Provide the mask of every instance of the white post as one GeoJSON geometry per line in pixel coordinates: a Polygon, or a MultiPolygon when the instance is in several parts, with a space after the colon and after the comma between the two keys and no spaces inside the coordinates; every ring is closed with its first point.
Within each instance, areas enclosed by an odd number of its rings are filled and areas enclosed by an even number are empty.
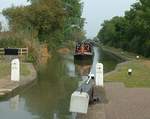
{"type": "Polygon", "coordinates": [[[84,92],[74,91],[76,92],[73,92],[71,96],[70,107],[70,112],[81,113],[82,113],[86,114],[88,109],[89,100],[89,96],[88,93],[84,92]]]}
{"type": "Polygon", "coordinates": [[[96,66],[96,79],[95,83],[96,81],[96,86],[102,86],[103,88],[103,81],[104,83],[103,78],[103,64],[101,63],[97,63],[96,66]]]}
{"type": "Polygon", "coordinates": [[[139,59],[141,57],[137,56],[136,55],[136,59],[139,59]]]}
{"type": "Polygon", "coordinates": [[[20,64],[19,59],[14,59],[13,61],[12,59],[11,66],[11,81],[20,81],[20,64]]]}
{"type": "Polygon", "coordinates": [[[131,77],[132,73],[132,69],[130,69],[132,68],[128,69],[128,75],[130,75],[131,77]]]}

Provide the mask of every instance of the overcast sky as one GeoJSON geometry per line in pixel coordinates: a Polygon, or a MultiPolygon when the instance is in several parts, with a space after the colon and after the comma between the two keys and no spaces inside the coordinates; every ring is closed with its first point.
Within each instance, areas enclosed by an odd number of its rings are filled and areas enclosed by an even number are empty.
{"type": "Polygon", "coordinates": [[[81,0],[84,2],[83,17],[87,19],[86,20],[87,24],[85,24],[85,28],[83,29],[85,29],[87,34],[86,34],[88,38],[92,38],[96,36],[100,28],[100,24],[102,24],[104,20],[110,19],[111,18],[115,16],[122,16],[124,15],[124,11],[129,10],[131,5],[137,1],[138,0],[81,0]]]}
{"type": "Polygon", "coordinates": [[[3,17],[1,13],[3,9],[13,6],[27,5],[29,5],[29,1],[27,4],[27,0],[0,0],[0,22],[2,22],[3,30],[8,30],[7,20],[3,17]]]}
{"type": "MultiPolygon", "coordinates": [[[[130,9],[130,5],[134,3],[134,2],[138,0],[81,0],[84,2],[83,17],[87,19],[86,20],[87,24],[85,24],[85,29],[87,34],[86,34],[88,38],[92,38],[96,36],[100,28],[100,24],[103,23],[104,20],[109,19],[115,16],[123,16],[125,11],[130,9]]],[[[25,2],[28,0],[0,0],[0,11],[1,13],[2,9],[10,7],[13,5],[15,6],[22,5],[28,5],[29,3],[25,2]]],[[[3,21],[5,25],[6,24],[5,19],[0,14],[0,21],[3,21]]]]}
{"type": "Polygon", "coordinates": [[[26,5],[30,3],[27,3],[27,0],[0,0],[0,12],[3,8],[7,8],[12,6],[12,5],[16,6],[21,5],[26,5]]]}

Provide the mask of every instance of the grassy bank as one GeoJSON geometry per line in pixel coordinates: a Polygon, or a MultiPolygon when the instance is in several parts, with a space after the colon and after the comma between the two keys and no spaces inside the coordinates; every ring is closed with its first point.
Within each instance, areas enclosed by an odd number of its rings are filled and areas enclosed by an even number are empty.
{"type": "Polygon", "coordinates": [[[124,52],[122,53],[121,49],[117,49],[109,47],[103,47],[105,51],[106,50],[110,52],[120,56],[126,59],[128,59],[129,60],[125,63],[123,63],[117,66],[115,71],[105,76],[105,81],[108,82],[106,81],[113,82],[122,82],[128,87],[150,87],[150,60],[145,58],[142,58],[142,57],[138,60],[136,60],[136,54],[133,54],[128,52],[124,52]],[[128,70],[130,67],[133,71],[132,75],[130,77],[128,74],[128,70]]]}
{"type": "MultiPolygon", "coordinates": [[[[123,59],[127,60],[131,60],[136,59],[137,54],[139,56],[138,54],[133,53],[125,51],[121,49],[117,49],[113,47],[105,46],[99,46],[103,48],[103,50],[110,52],[122,58],[123,59]]],[[[139,57],[144,58],[142,56],[139,57]]]]}
{"type": "MultiPolygon", "coordinates": [[[[11,64],[7,62],[3,61],[0,60],[0,65],[1,63],[0,67],[1,71],[0,69],[0,79],[4,78],[5,77],[10,75],[11,69],[11,64]]],[[[26,76],[30,74],[30,71],[28,67],[25,63],[21,63],[20,67],[21,75],[26,76]]]]}

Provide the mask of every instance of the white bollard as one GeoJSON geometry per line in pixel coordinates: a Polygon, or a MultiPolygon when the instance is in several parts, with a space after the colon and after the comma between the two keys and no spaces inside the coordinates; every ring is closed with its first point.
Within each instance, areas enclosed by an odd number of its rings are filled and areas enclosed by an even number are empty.
{"type": "Polygon", "coordinates": [[[134,71],[130,68],[129,70],[128,68],[128,75],[131,76],[132,75],[132,71],[134,71]]]}
{"type": "Polygon", "coordinates": [[[11,81],[20,81],[20,64],[19,59],[14,59],[13,61],[12,59],[11,66],[11,81]]]}
{"type": "Polygon", "coordinates": [[[101,63],[97,63],[96,66],[96,79],[95,83],[96,81],[96,86],[102,86],[102,88],[104,84],[103,77],[103,64],[101,63]]]}
{"type": "Polygon", "coordinates": [[[84,92],[75,91],[71,96],[70,107],[70,112],[81,113],[82,113],[86,114],[88,109],[89,100],[89,96],[88,93],[84,92]]]}
{"type": "Polygon", "coordinates": [[[137,56],[136,55],[136,59],[139,59],[141,57],[137,56]]]}

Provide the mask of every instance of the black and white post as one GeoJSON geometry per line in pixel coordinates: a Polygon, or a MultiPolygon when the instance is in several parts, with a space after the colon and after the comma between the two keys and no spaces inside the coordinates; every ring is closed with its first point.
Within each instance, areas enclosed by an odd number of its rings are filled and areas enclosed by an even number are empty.
{"type": "Polygon", "coordinates": [[[96,86],[101,86],[102,88],[104,84],[103,77],[103,64],[101,63],[97,63],[96,66],[96,82],[95,80],[96,86]]]}

